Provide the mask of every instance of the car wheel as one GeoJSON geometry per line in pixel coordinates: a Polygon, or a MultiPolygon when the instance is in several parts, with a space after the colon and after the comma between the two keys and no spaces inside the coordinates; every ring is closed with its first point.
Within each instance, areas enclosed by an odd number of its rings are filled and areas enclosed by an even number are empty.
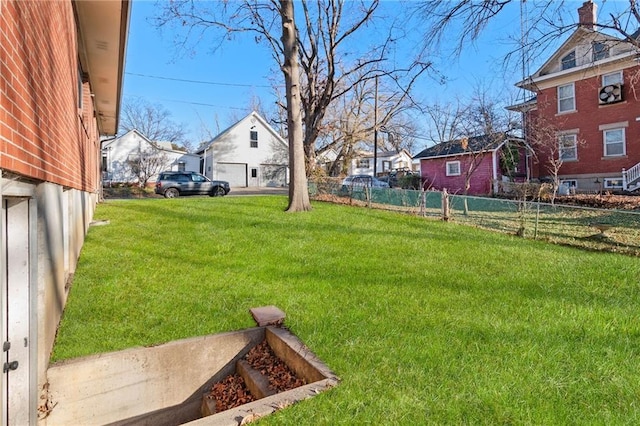
{"type": "Polygon", "coordinates": [[[178,189],[174,188],[170,188],[165,191],[164,196],[166,198],[175,198],[179,197],[180,193],[179,193],[178,189]]]}
{"type": "Polygon", "coordinates": [[[220,186],[216,186],[213,190],[210,195],[213,196],[222,196],[226,195],[226,192],[224,188],[220,186]]]}

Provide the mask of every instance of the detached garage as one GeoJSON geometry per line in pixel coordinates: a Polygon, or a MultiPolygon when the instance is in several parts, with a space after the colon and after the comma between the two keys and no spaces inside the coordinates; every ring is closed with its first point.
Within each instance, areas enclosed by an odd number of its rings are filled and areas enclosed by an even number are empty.
{"type": "Polygon", "coordinates": [[[231,187],[252,187],[256,186],[269,187],[282,187],[288,185],[288,144],[266,121],[255,112],[253,112],[221,133],[213,139],[198,153],[202,159],[202,173],[212,179],[225,180],[229,182],[231,187]]]}

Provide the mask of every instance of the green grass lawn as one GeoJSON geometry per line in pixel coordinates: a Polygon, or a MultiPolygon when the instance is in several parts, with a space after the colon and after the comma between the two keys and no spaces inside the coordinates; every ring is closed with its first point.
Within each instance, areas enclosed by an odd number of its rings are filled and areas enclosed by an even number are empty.
{"type": "Polygon", "coordinates": [[[246,197],[159,199],[114,201],[99,205],[94,219],[109,219],[110,225],[90,228],[82,253],[52,358],[56,360],[254,326],[248,308],[273,304],[287,312],[286,325],[343,379],[339,387],[267,417],[261,424],[608,424],[640,424],[640,263],[637,258],[607,253],[586,252],[459,225],[371,209],[316,203],[311,213],[285,214],[286,198],[278,196],[246,197]]]}

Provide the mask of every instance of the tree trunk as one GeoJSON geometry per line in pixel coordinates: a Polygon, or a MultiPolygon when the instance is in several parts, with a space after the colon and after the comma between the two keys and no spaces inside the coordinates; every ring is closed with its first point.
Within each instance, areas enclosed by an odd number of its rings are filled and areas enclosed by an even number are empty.
{"type": "Polygon", "coordinates": [[[286,88],[287,114],[290,176],[289,191],[289,204],[286,211],[290,212],[307,211],[311,210],[305,166],[305,158],[303,140],[300,90],[298,60],[298,51],[297,36],[294,18],[293,0],[280,0],[280,12],[282,23],[282,41],[284,52],[284,60],[281,68],[285,78],[286,88]]]}

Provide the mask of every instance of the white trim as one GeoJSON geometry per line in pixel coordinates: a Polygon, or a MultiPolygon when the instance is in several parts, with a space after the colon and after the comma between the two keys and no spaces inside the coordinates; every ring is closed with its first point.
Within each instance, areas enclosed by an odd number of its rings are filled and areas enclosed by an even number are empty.
{"type": "Polygon", "coordinates": [[[459,160],[455,160],[457,161],[447,161],[445,164],[445,175],[448,176],[460,176],[461,174],[461,165],[459,160]],[[457,173],[452,173],[451,174],[449,165],[455,165],[453,164],[457,165],[458,170],[457,173]]]}
{"type": "Polygon", "coordinates": [[[604,178],[603,181],[603,188],[608,189],[623,189],[623,181],[622,177],[618,178],[604,178]],[[611,181],[616,181],[621,183],[618,185],[608,185],[611,181]]]}
{"type": "Polygon", "coordinates": [[[613,128],[603,130],[603,156],[607,158],[614,157],[621,157],[626,155],[626,132],[624,127],[619,127],[613,128]],[[619,130],[622,133],[620,142],[614,142],[617,144],[622,143],[622,153],[616,154],[607,154],[607,132],[617,131],[619,130]]]}
{"type": "Polygon", "coordinates": [[[622,84],[624,83],[623,70],[613,72],[604,74],[601,77],[601,82],[603,87],[608,85],[615,84],[622,84]],[[618,80],[614,82],[610,82],[606,83],[604,78],[614,75],[617,74],[620,76],[619,80],[618,80]]]}
{"type": "Polygon", "coordinates": [[[577,134],[573,133],[563,133],[557,135],[558,141],[557,140],[559,149],[558,154],[558,159],[562,161],[569,161],[569,162],[578,160],[577,143],[577,134]],[[572,146],[574,153],[575,151],[575,156],[571,158],[562,158],[563,148],[561,139],[568,136],[573,136],[573,142],[572,146]]]}
{"type": "MultiPolygon", "coordinates": [[[[525,88],[534,84],[538,84],[550,80],[569,75],[575,72],[583,71],[610,63],[629,58],[634,58],[637,54],[636,50],[630,52],[626,52],[595,63],[592,62],[572,68],[564,70],[558,72],[536,77],[530,77],[517,83],[517,87],[525,88]]],[[[545,68],[548,64],[544,64],[540,69],[541,70],[545,68]]],[[[630,67],[635,65],[629,65],[630,67]]]]}
{"type": "Polygon", "coordinates": [[[574,82],[566,84],[557,86],[557,110],[558,114],[570,113],[576,111],[576,97],[575,84],[574,82]],[[572,91],[571,97],[567,97],[561,98],[560,92],[562,88],[566,88],[567,87],[571,87],[572,91]],[[563,110],[561,108],[561,101],[569,99],[573,100],[572,102],[571,108],[563,110]]]}

